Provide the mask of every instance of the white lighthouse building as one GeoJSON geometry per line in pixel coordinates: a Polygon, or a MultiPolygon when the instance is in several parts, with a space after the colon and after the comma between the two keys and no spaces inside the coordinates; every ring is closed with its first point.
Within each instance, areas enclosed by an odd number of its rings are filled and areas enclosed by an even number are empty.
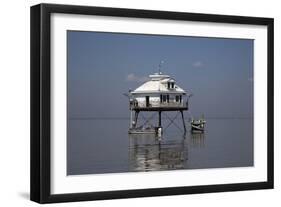
{"type": "Polygon", "coordinates": [[[161,113],[164,111],[179,111],[181,114],[183,123],[184,131],[186,131],[183,112],[184,111],[188,110],[188,99],[186,91],[177,85],[175,79],[166,74],[160,72],[149,75],[149,80],[144,83],[133,91],[129,91],[130,105],[131,116],[129,133],[156,133],[162,130],[161,119],[161,113]],[[158,120],[158,126],[153,129],[145,129],[138,127],[137,123],[138,119],[138,114],[143,111],[156,111],[159,113],[158,120]]]}

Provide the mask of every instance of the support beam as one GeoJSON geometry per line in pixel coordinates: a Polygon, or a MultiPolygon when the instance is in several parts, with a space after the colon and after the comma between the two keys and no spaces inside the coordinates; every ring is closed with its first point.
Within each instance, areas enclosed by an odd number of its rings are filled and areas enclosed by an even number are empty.
{"type": "Polygon", "coordinates": [[[184,131],[185,133],[186,131],[185,121],[184,118],[183,111],[182,110],[180,111],[183,123],[184,131]]]}
{"type": "Polygon", "coordinates": [[[137,123],[139,111],[135,111],[135,128],[137,125],[137,123]]]}
{"type": "Polygon", "coordinates": [[[159,116],[158,127],[161,127],[161,111],[159,111],[159,116]]]}
{"type": "Polygon", "coordinates": [[[133,120],[133,112],[131,108],[130,113],[130,128],[134,127],[133,126],[133,122],[132,124],[133,120]]]}

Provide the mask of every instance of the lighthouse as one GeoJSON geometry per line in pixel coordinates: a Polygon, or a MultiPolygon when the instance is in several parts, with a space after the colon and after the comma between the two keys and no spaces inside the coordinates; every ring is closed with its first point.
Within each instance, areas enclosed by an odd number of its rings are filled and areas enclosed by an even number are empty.
{"type": "MultiPolygon", "coordinates": [[[[130,119],[130,125],[129,132],[130,134],[145,133],[155,133],[159,135],[163,134],[162,120],[162,113],[169,111],[180,112],[182,120],[183,126],[183,131],[186,132],[186,129],[184,117],[184,113],[183,112],[188,110],[188,96],[185,90],[184,90],[177,84],[175,79],[169,75],[162,73],[159,69],[159,72],[149,75],[149,79],[137,88],[128,92],[129,99],[130,119]],[[138,117],[141,112],[156,112],[158,115],[158,122],[157,126],[146,127],[138,125],[138,117]]],[[[170,119],[171,123],[174,120],[170,119]]]]}

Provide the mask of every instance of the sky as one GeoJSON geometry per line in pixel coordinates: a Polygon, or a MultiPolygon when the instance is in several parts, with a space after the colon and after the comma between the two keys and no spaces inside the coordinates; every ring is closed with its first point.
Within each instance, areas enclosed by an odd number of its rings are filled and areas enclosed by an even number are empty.
{"type": "Polygon", "coordinates": [[[147,80],[148,75],[157,72],[160,61],[164,61],[161,68],[162,72],[176,79],[176,84],[192,95],[189,101],[190,112],[195,118],[203,114],[207,117],[218,118],[251,118],[253,114],[253,54],[254,40],[246,39],[236,39],[180,36],[154,35],[75,31],[67,31],[67,80],[68,118],[122,118],[129,117],[129,109],[128,98],[124,94],[130,89],[135,89],[147,80]]]}

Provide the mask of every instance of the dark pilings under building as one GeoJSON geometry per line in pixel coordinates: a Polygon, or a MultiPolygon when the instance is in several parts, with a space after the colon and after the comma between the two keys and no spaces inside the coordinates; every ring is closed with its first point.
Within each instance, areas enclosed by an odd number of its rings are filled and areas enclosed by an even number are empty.
{"type": "Polygon", "coordinates": [[[158,127],[161,127],[161,111],[159,111],[159,116],[158,127]]]}

